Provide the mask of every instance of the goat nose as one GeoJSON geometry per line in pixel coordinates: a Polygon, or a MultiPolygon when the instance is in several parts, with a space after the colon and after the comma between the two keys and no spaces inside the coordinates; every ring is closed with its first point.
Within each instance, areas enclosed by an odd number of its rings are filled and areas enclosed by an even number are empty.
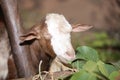
{"type": "Polygon", "coordinates": [[[66,53],[71,60],[75,59],[76,58],[75,53],[76,52],[66,52],[66,53]]]}

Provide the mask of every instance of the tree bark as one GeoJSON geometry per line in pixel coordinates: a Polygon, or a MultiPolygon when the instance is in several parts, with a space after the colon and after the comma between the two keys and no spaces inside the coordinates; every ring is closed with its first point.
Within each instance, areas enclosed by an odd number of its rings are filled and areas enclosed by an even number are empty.
{"type": "Polygon", "coordinates": [[[6,27],[8,34],[10,42],[12,54],[13,54],[14,61],[17,69],[17,73],[18,77],[28,77],[36,73],[35,72],[35,71],[33,67],[30,54],[29,47],[27,46],[21,46],[19,45],[20,41],[19,37],[23,32],[20,21],[20,17],[18,12],[17,1],[18,0],[1,0],[1,6],[3,10],[4,15],[6,23],[6,27]]]}

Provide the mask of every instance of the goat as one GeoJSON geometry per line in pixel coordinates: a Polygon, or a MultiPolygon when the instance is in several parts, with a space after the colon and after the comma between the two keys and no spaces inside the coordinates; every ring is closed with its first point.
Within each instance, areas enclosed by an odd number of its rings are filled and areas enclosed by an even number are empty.
{"type": "MultiPolygon", "coordinates": [[[[67,62],[72,60],[75,59],[75,52],[72,46],[70,37],[70,32],[77,32],[84,31],[91,28],[91,26],[83,25],[77,24],[79,25],[70,25],[68,21],[67,21],[63,15],[59,14],[58,14],[53,13],[49,14],[39,23],[33,26],[31,30],[26,34],[24,34],[20,37],[21,41],[20,46],[29,45],[30,50],[30,54],[28,54],[32,56],[32,64],[30,64],[35,66],[33,67],[37,70],[35,71],[38,72],[38,68],[39,62],[41,59],[43,62],[41,69],[43,71],[47,71],[49,70],[53,72],[58,70],[58,68],[54,69],[53,68],[52,66],[50,69],[51,64],[53,60],[57,56],[58,59],[63,63],[67,64],[67,62]]],[[[0,60],[1,58],[0,63],[0,70],[1,68],[3,72],[0,73],[0,79],[6,79],[6,78],[8,74],[8,69],[7,61],[9,57],[10,53],[10,47],[9,42],[6,31],[4,30],[0,30],[5,32],[0,32],[6,35],[5,36],[1,36],[0,43],[0,49],[5,46],[1,46],[4,45],[6,45],[8,50],[3,50],[5,51],[9,51],[4,53],[8,55],[6,55],[6,59],[5,57],[2,52],[3,51],[0,51],[0,60]],[[5,59],[3,66],[1,63],[3,63],[3,59],[4,57],[4,61],[5,59]],[[2,43],[3,41],[5,42],[4,44],[2,43]],[[4,65],[4,69],[2,69],[3,67],[4,65]]],[[[1,26],[3,25],[3,26],[1,29],[5,29],[4,26],[4,25],[1,21],[1,26]]],[[[15,73],[11,73],[15,75],[16,75],[16,71],[15,73]]],[[[10,73],[9,75],[11,75],[10,73]]],[[[13,65],[13,62],[12,63],[13,65]]]]}
{"type": "MultiPolygon", "coordinates": [[[[66,19],[63,15],[55,13],[49,13],[51,14],[47,14],[45,18],[42,19],[40,23],[33,26],[31,30],[27,33],[23,35],[20,37],[21,41],[20,45],[26,45],[26,44],[30,45],[31,54],[32,56],[32,60],[37,69],[39,61],[42,60],[43,62],[42,66],[42,70],[49,70],[50,65],[53,60],[57,55],[57,57],[62,63],[67,64],[69,60],[70,61],[71,61],[75,59],[75,52],[72,46],[71,41],[71,37],[70,33],[73,32],[78,32],[85,31],[91,28],[92,26],[78,24],[76,25],[71,25],[66,19]],[[32,53],[32,51],[37,51],[34,53],[32,53]],[[37,65],[36,63],[37,61],[37,65]]],[[[54,71],[53,69],[52,71],[54,71]]]]}

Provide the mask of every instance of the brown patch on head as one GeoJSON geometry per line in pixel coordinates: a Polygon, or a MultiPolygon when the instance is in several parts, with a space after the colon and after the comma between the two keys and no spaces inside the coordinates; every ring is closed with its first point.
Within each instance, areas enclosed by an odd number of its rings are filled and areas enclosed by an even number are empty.
{"type": "MultiPolygon", "coordinates": [[[[51,45],[51,35],[48,33],[47,25],[45,23],[42,24],[42,26],[41,26],[41,32],[40,33],[41,34],[41,39],[39,40],[39,43],[44,51],[45,50],[45,53],[54,58],[55,57],[55,54],[51,45]],[[43,25],[45,25],[43,26],[43,25]]],[[[45,21],[44,21],[45,22],[45,21]]]]}
{"type": "Polygon", "coordinates": [[[40,39],[39,42],[43,50],[45,50],[45,54],[46,53],[50,56],[54,58],[55,56],[55,54],[51,45],[51,41],[47,39],[43,38],[44,39],[40,39]]]}
{"type": "Polygon", "coordinates": [[[42,50],[44,50],[46,54],[52,57],[55,57],[55,54],[52,48],[51,43],[51,39],[50,41],[51,37],[51,36],[48,32],[47,25],[45,23],[45,19],[41,20],[41,22],[33,26],[30,31],[26,34],[21,36],[20,38],[21,40],[21,44],[24,44],[22,45],[30,43],[28,44],[30,44],[37,40],[38,41],[40,46],[41,46],[42,50]]]}
{"type": "MultiPolygon", "coordinates": [[[[52,57],[53,58],[55,57],[55,54],[51,45],[51,35],[49,33],[47,28],[47,26],[45,22],[45,19],[41,20],[41,22],[39,24],[35,25],[35,28],[37,26],[37,27],[40,27],[38,28],[40,31],[39,31],[39,34],[41,38],[37,40],[39,41],[39,43],[43,51],[44,50],[46,55],[46,54],[52,57]]],[[[37,29],[37,28],[36,29],[37,29]]]]}
{"type": "Polygon", "coordinates": [[[36,69],[37,72],[38,70],[39,61],[41,60],[43,61],[42,65],[42,69],[40,70],[48,70],[51,62],[51,59],[55,58],[56,55],[55,54],[51,45],[51,35],[48,33],[47,26],[45,23],[45,19],[44,18],[41,22],[33,26],[30,31],[26,34],[21,36],[20,39],[21,39],[21,43],[19,44],[24,45],[29,45],[30,47],[32,59],[33,64],[36,69]]]}

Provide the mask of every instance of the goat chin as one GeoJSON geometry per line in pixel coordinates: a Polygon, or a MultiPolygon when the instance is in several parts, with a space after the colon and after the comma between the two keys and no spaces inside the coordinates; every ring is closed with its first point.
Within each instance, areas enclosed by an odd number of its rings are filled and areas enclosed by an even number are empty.
{"type": "Polygon", "coordinates": [[[63,64],[58,57],[56,57],[51,64],[49,71],[50,72],[55,72],[60,71],[71,70],[71,68],[70,67],[63,64]]]}

